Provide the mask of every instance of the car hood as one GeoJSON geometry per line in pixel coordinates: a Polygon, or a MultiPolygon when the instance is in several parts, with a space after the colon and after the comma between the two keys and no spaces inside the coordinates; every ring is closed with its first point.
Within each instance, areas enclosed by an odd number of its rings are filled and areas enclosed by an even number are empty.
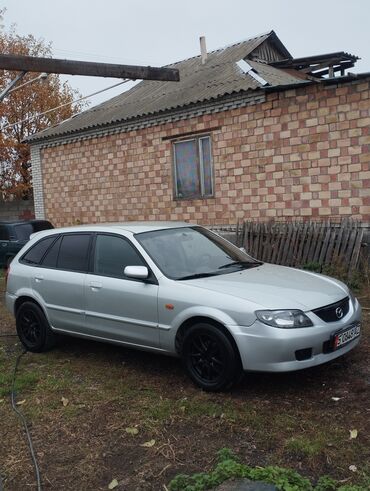
{"type": "Polygon", "coordinates": [[[265,263],[260,266],[231,273],[199,279],[187,280],[183,282],[191,286],[229,295],[247,300],[267,309],[298,309],[307,311],[337,302],[348,295],[348,289],[344,284],[332,278],[307,271],[265,263]]]}

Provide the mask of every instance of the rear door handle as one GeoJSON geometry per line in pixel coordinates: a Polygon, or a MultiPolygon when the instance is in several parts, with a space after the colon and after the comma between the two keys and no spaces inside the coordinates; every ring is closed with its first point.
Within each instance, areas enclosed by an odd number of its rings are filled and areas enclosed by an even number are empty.
{"type": "Polygon", "coordinates": [[[43,280],[45,278],[41,275],[37,275],[39,276],[35,276],[35,278],[34,278],[36,282],[39,282],[43,280]]]}
{"type": "Polygon", "coordinates": [[[90,282],[89,287],[90,285],[90,288],[94,291],[96,291],[102,288],[102,283],[98,282],[90,282]]]}

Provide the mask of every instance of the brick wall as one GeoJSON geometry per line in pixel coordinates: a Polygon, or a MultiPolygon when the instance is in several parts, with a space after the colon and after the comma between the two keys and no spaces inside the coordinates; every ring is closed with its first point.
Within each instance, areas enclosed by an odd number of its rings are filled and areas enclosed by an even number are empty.
{"type": "Polygon", "coordinates": [[[34,212],[33,201],[17,200],[8,202],[0,201],[0,221],[15,220],[25,220],[29,219],[34,218],[34,212]]]}
{"type": "Polygon", "coordinates": [[[369,81],[360,80],[344,85],[312,86],[268,94],[264,103],[125,133],[97,137],[41,149],[41,163],[43,175],[43,197],[46,217],[57,225],[106,221],[137,220],[190,220],[210,225],[231,224],[242,218],[266,220],[278,218],[302,218],[352,217],[369,222],[370,212],[370,131],[370,100],[369,81]],[[174,137],[190,131],[207,131],[207,128],[218,128],[211,131],[215,187],[215,198],[198,200],[173,200],[172,144],[168,137],[174,137]]]}

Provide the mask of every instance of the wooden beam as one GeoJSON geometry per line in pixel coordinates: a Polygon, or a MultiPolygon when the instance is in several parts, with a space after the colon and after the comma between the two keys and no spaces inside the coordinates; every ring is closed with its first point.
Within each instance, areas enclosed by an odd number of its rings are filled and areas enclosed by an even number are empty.
{"type": "MultiPolygon", "coordinates": [[[[354,65],[354,63],[350,62],[346,62],[334,67],[333,68],[333,73],[335,73],[339,71],[343,71],[346,69],[352,68],[354,65]]],[[[313,74],[316,76],[319,77],[329,74],[329,68],[324,69],[313,74]]]]}
{"type": "Polygon", "coordinates": [[[42,72],[49,73],[90,76],[127,79],[159,80],[162,81],[179,81],[179,73],[178,69],[153,67],[147,66],[124,65],[70,60],[66,60],[50,58],[42,58],[18,55],[0,54],[0,69],[16,71],[42,72]]]}
{"type": "Polygon", "coordinates": [[[319,70],[323,68],[327,68],[328,66],[332,65],[332,66],[340,64],[340,60],[336,59],[330,59],[332,60],[328,60],[319,64],[313,64],[307,67],[300,70],[301,72],[305,73],[309,73],[314,71],[319,70]]]}

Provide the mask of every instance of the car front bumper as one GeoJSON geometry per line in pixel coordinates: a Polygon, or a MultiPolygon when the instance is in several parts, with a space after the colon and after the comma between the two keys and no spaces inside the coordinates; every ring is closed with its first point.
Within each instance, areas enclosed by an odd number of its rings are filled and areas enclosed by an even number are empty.
{"type": "Polygon", "coordinates": [[[329,349],[331,339],[334,334],[361,321],[361,308],[357,300],[350,302],[350,309],[347,315],[339,321],[327,323],[318,318],[314,313],[310,312],[305,313],[311,318],[314,326],[306,328],[283,329],[269,326],[257,320],[250,327],[238,326],[228,326],[238,346],[244,371],[285,372],[299,370],[322,364],[339,357],[353,349],[359,342],[360,336],[349,342],[337,350],[333,351],[329,349]]]}

